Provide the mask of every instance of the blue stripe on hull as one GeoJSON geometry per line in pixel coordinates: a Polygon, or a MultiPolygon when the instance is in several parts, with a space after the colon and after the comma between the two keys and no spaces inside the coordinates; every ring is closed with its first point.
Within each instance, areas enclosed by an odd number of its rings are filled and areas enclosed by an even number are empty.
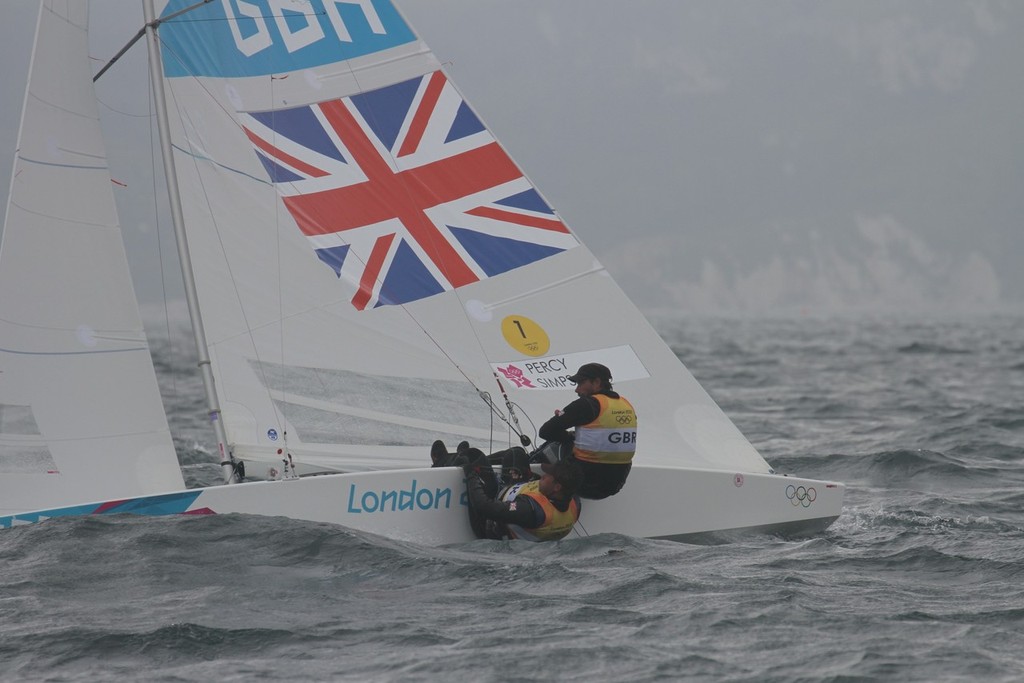
{"type": "Polygon", "coordinates": [[[9,528],[18,524],[33,523],[46,519],[57,517],[126,513],[153,516],[179,514],[185,513],[202,492],[197,490],[99,503],[94,503],[19,514],[0,517],[0,528],[9,528]]]}

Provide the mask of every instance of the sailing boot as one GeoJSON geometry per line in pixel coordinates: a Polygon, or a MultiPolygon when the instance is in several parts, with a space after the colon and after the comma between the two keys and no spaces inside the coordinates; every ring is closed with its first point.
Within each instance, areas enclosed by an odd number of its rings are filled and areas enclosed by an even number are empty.
{"type": "Polygon", "coordinates": [[[433,442],[430,452],[430,455],[432,463],[432,467],[444,467],[449,465],[450,457],[444,442],[440,440],[437,440],[433,442]]]}

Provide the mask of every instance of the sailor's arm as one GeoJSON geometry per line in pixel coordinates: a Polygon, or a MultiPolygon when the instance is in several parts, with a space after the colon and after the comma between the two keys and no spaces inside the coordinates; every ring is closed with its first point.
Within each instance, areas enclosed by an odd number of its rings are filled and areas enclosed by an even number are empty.
{"type": "Polygon", "coordinates": [[[562,442],[572,440],[572,435],[568,430],[577,426],[587,424],[593,421],[600,411],[600,407],[596,399],[588,396],[580,398],[567,405],[563,411],[551,418],[542,425],[538,432],[540,438],[546,441],[555,441],[562,442]]]}

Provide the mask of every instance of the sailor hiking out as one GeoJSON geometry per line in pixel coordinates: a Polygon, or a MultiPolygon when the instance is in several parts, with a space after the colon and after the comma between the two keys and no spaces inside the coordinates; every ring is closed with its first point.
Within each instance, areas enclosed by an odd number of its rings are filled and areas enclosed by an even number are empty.
{"type": "Polygon", "coordinates": [[[555,541],[567,536],[580,516],[581,502],[576,492],[581,480],[579,468],[572,461],[541,465],[543,475],[538,479],[526,479],[521,476],[522,471],[530,471],[523,452],[523,463],[515,463],[517,474],[509,474],[509,468],[504,468],[507,477],[519,476],[520,480],[499,491],[498,481],[487,457],[479,449],[467,448],[459,457],[465,474],[471,526],[478,538],[503,539],[519,539],[533,541],[555,541]]]}

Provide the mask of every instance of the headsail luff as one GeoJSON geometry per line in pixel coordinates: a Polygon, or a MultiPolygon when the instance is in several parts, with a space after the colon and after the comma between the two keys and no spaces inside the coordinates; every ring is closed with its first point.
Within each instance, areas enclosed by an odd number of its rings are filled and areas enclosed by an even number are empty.
{"type": "MultiPolygon", "coordinates": [[[[538,423],[573,396],[564,379],[583,360],[604,360],[642,416],[638,463],[767,473],[770,468],[671,352],[591,253],[566,226],[489,133],[430,51],[388,0],[341,3],[308,0],[280,10],[280,3],[212,4],[161,26],[179,172],[200,297],[230,439],[242,457],[268,456],[284,446],[301,458],[356,469],[421,464],[424,445],[439,437],[465,436],[479,442],[491,436],[490,413],[477,391],[496,392],[496,375],[525,416],[538,423]],[[507,330],[515,323],[535,326],[547,346],[518,338],[507,330]]],[[[173,0],[162,11],[166,15],[184,4],[173,0]]]]}
{"type": "Polygon", "coordinates": [[[89,69],[86,3],[45,2],[41,6],[0,252],[0,512],[124,496],[139,496],[183,487],[131,281],[117,217],[89,69]]]}

